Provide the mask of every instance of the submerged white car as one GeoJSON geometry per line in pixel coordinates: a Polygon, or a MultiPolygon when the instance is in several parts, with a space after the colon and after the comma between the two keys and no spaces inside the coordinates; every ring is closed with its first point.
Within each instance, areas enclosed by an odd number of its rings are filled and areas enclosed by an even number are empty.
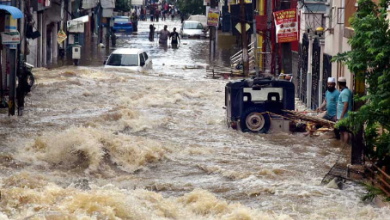
{"type": "Polygon", "coordinates": [[[206,37],[206,33],[204,27],[202,23],[198,21],[184,21],[184,22],[181,29],[181,36],[184,37],[206,37]]]}
{"type": "Polygon", "coordinates": [[[141,71],[149,69],[152,69],[152,60],[144,50],[140,49],[121,48],[114,51],[113,51],[106,61],[103,63],[105,64],[104,68],[123,68],[134,71],[141,71]]]}

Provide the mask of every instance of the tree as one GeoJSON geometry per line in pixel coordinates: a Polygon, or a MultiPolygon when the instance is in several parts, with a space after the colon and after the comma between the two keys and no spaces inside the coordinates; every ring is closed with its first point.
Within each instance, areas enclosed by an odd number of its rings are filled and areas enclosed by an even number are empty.
{"type": "Polygon", "coordinates": [[[130,9],[130,5],[131,1],[127,0],[116,0],[115,4],[115,8],[114,10],[118,12],[129,12],[131,8],[130,9]]]}
{"type": "Polygon", "coordinates": [[[203,0],[178,0],[177,2],[179,10],[183,13],[186,14],[205,14],[206,8],[205,10],[205,6],[203,4],[203,0]]]}
{"type": "Polygon", "coordinates": [[[366,94],[360,97],[355,97],[355,101],[366,102],[357,112],[351,113],[346,119],[341,121],[338,125],[346,125],[355,132],[365,126],[365,131],[364,133],[368,156],[379,158],[390,154],[390,149],[390,67],[390,41],[389,20],[387,20],[387,10],[389,3],[385,0],[381,0],[378,6],[370,0],[358,0],[359,9],[350,20],[351,25],[354,30],[354,36],[347,42],[353,47],[351,51],[337,55],[333,61],[342,61],[347,65],[350,71],[354,73],[356,78],[365,80],[366,85],[366,94]]]}

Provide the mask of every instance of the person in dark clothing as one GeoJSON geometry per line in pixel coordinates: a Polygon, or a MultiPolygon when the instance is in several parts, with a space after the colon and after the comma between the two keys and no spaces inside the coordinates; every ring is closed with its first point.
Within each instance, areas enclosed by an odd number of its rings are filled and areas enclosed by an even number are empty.
{"type": "Polygon", "coordinates": [[[138,31],[138,17],[136,13],[133,13],[131,17],[131,20],[133,24],[133,31],[136,32],[138,31]]]}
{"type": "Polygon", "coordinates": [[[150,41],[154,41],[154,35],[156,27],[155,29],[154,25],[151,24],[149,28],[150,29],[149,38],[150,41]]]}
{"type": "Polygon", "coordinates": [[[157,8],[155,11],[155,16],[156,22],[159,22],[159,18],[160,12],[157,8]]]}
{"type": "Polygon", "coordinates": [[[180,37],[178,33],[176,32],[176,28],[174,28],[172,33],[171,33],[169,37],[171,40],[171,42],[172,48],[177,49],[178,47],[178,43],[180,39],[180,37]]]}
{"type": "Polygon", "coordinates": [[[154,20],[154,15],[155,11],[154,10],[150,10],[150,19],[152,23],[154,20]]]}
{"type": "Polygon", "coordinates": [[[116,38],[115,32],[113,27],[111,27],[110,31],[111,29],[111,33],[110,33],[112,45],[114,48],[116,46],[116,42],[117,36],[116,38]]]}
{"type": "Polygon", "coordinates": [[[171,14],[172,22],[174,20],[175,16],[175,12],[172,8],[172,12],[171,14]]]}
{"type": "Polygon", "coordinates": [[[185,19],[184,15],[185,14],[181,12],[180,15],[181,19],[181,23],[183,23],[185,19]]]}
{"type": "Polygon", "coordinates": [[[164,9],[162,13],[163,15],[162,20],[165,21],[166,21],[166,11],[164,9]]]}

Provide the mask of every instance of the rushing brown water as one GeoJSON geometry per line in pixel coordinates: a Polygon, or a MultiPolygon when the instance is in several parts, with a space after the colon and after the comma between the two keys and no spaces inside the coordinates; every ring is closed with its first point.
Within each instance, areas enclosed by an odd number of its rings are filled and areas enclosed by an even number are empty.
{"type": "MultiPolygon", "coordinates": [[[[300,219],[379,219],[390,219],[390,211],[360,201],[365,189],[353,183],[346,183],[343,190],[321,185],[321,180],[338,158],[343,148],[340,143],[332,139],[307,137],[287,134],[257,135],[238,132],[227,128],[225,122],[224,99],[224,86],[227,81],[206,79],[205,68],[190,69],[185,66],[207,66],[207,40],[184,40],[179,50],[163,49],[147,41],[146,29],[149,23],[141,23],[141,33],[128,40],[121,38],[117,45],[146,48],[153,58],[154,71],[137,73],[120,70],[105,71],[100,67],[65,67],[51,70],[35,69],[38,85],[28,99],[25,115],[21,117],[9,117],[4,114],[0,115],[0,171],[0,220],[13,219],[45,219],[49,220],[66,219],[178,219],[221,219],[225,220],[300,219]]],[[[101,61],[97,57],[90,65],[95,66],[101,61]]]]}

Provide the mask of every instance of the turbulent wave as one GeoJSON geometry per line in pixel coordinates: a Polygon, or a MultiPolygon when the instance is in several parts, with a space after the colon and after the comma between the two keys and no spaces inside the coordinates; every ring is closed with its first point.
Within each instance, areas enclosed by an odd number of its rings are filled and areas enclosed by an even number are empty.
{"type": "Polygon", "coordinates": [[[159,220],[180,219],[203,220],[250,220],[265,219],[267,220],[278,219],[288,220],[293,218],[283,215],[278,215],[271,213],[267,213],[246,207],[238,203],[229,203],[216,197],[211,193],[205,190],[198,189],[179,197],[173,197],[165,198],[160,194],[153,192],[140,189],[136,190],[122,190],[110,185],[103,187],[92,186],[90,190],[85,191],[71,186],[64,188],[46,180],[42,177],[38,176],[30,176],[27,174],[18,174],[3,181],[2,191],[3,197],[0,208],[1,214],[0,219],[81,219],[131,219],[138,220],[142,219],[159,220]]]}
{"type": "Polygon", "coordinates": [[[97,172],[105,167],[107,160],[116,165],[125,172],[133,172],[146,166],[151,163],[164,159],[166,153],[172,151],[172,147],[166,146],[159,142],[141,137],[131,136],[120,134],[111,134],[101,129],[86,127],[72,127],[59,133],[53,132],[46,133],[41,136],[36,138],[34,142],[20,151],[17,157],[19,160],[37,165],[53,166],[61,168],[71,168],[80,167],[84,169],[86,173],[97,172]]]}

